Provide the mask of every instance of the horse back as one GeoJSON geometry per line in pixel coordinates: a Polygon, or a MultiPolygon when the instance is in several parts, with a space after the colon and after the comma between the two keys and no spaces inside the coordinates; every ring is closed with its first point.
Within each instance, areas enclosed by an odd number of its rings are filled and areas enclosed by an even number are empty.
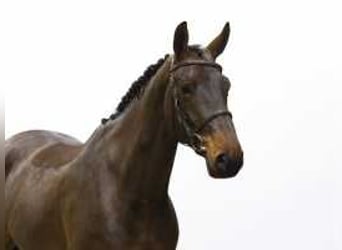
{"type": "Polygon", "coordinates": [[[43,165],[49,162],[54,166],[63,164],[75,157],[80,150],[82,145],[78,140],[69,136],[55,132],[40,130],[34,130],[17,134],[5,141],[5,174],[6,180],[10,173],[14,171],[17,166],[31,155],[37,152],[37,156],[35,160],[37,164],[43,165]]]}

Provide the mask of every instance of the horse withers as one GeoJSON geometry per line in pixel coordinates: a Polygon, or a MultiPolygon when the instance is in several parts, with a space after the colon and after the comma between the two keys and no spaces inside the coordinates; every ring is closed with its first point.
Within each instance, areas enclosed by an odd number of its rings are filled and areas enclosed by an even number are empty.
{"type": "Polygon", "coordinates": [[[174,37],[174,55],[168,55],[149,67],[139,79],[135,81],[120,103],[115,113],[103,121],[86,143],[82,143],[71,137],[60,133],[45,131],[30,131],[18,134],[5,142],[5,162],[6,182],[5,186],[6,212],[5,233],[6,249],[41,250],[99,250],[108,249],[131,250],[145,249],[172,250],[176,249],[178,234],[178,227],[176,215],[168,193],[169,180],[177,148],[179,142],[192,147],[194,151],[205,158],[208,171],[211,176],[217,178],[234,177],[243,165],[243,153],[234,128],[231,114],[227,107],[227,98],[230,85],[228,78],[223,75],[221,66],[214,61],[224,50],[228,41],[230,30],[228,22],[221,33],[206,47],[188,45],[188,34],[187,25],[184,21],[177,27],[174,37]]]}

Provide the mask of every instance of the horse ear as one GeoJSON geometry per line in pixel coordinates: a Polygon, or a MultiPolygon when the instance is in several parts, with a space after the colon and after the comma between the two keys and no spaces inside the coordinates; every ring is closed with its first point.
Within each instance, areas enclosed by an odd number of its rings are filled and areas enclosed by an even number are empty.
{"type": "Polygon", "coordinates": [[[187,50],[188,42],[189,38],[188,34],[187,23],[185,22],[181,22],[177,27],[175,31],[174,37],[174,41],[173,45],[174,49],[174,54],[175,52],[176,57],[180,55],[187,50]]]}
{"type": "Polygon", "coordinates": [[[220,34],[207,46],[207,48],[210,52],[214,58],[218,57],[223,51],[227,45],[230,33],[230,27],[229,22],[227,22],[224,27],[220,34]]]}

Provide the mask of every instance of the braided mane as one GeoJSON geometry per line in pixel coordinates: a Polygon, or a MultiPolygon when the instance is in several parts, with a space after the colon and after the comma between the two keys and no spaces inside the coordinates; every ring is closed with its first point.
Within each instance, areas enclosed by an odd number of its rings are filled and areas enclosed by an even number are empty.
{"type": "Polygon", "coordinates": [[[116,109],[115,113],[111,114],[109,118],[108,119],[106,118],[102,119],[102,124],[104,124],[110,120],[112,120],[116,119],[119,115],[123,113],[128,106],[132,103],[132,101],[140,96],[147,85],[150,81],[151,79],[156,73],[166,60],[168,57],[168,55],[165,55],[165,56],[157,61],[157,63],[151,65],[144,71],[143,75],[139,77],[136,81],[133,82],[131,86],[127,92],[122,98],[119,104],[116,109]]]}

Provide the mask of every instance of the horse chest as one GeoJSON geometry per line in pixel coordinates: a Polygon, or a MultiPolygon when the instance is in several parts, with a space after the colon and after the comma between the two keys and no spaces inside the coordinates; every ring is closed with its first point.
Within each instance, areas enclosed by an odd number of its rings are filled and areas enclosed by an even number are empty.
{"type": "Polygon", "coordinates": [[[138,249],[136,250],[145,249],[175,249],[178,236],[178,229],[177,220],[173,209],[168,203],[156,204],[135,202],[131,203],[120,205],[121,209],[120,208],[113,213],[107,223],[109,236],[113,241],[114,245],[119,245],[123,249],[138,249]],[[168,248],[173,245],[175,247],[168,248]]]}
{"type": "Polygon", "coordinates": [[[92,249],[90,250],[105,249],[114,249],[141,250],[145,249],[152,250],[156,249],[175,250],[178,236],[178,227],[176,217],[172,206],[166,203],[161,205],[151,204],[142,204],[139,202],[117,204],[112,210],[99,208],[95,214],[84,214],[88,219],[81,229],[73,230],[74,232],[77,231],[76,239],[72,240],[76,244],[73,249],[77,250],[92,249]],[[106,211],[102,213],[98,211],[106,211]]]}

